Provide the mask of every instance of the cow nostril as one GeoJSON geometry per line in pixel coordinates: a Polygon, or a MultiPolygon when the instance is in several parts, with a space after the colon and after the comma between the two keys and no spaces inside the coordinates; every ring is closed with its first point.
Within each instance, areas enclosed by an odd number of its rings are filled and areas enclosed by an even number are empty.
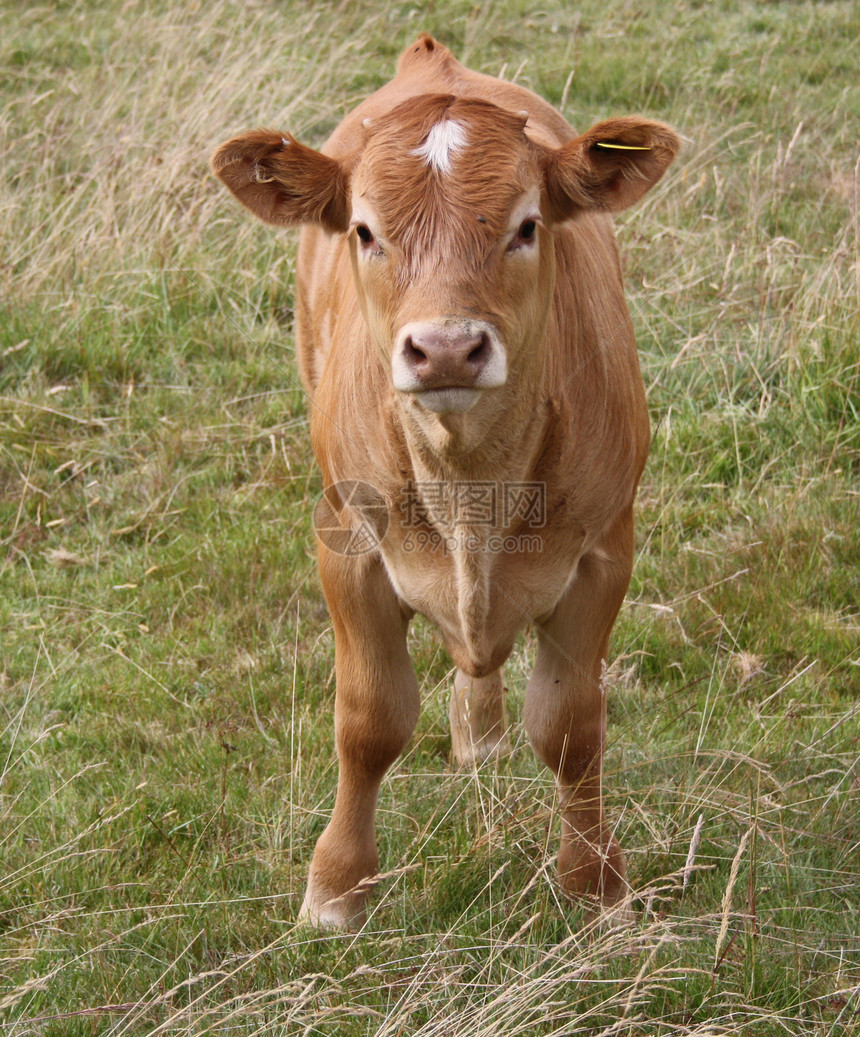
{"type": "Polygon", "coordinates": [[[412,337],[408,336],[405,341],[404,346],[404,353],[406,357],[414,363],[419,363],[427,360],[427,354],[416,346],[412,337]]]}
{"type": "Polygon", "coordinates": [[[489,336],[483,332],[479,343],[475,348],[470,351],[467,357],[467,363],[474,364],[482,363],[486,358],[489,351],[489,336]]]}

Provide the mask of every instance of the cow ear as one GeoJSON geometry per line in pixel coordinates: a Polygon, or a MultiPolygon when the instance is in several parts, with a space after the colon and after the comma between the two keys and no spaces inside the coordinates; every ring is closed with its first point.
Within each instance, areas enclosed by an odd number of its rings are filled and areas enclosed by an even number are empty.
{"type": "Polygon", "coordinates": [[[350,174],[339,162],[299,143],[291,136],[268,130],[255,130],[237,137],[220,146],[212,156],[211,165],[214,172],[235,196],[261,220],[275,225],[290,226],[307,223],[316,223],[333,232],[347,230],[349,222],[348,188],[350,174]]]}
{"type": "Polygon", "coordinates": [[[636,202],[658,181],[676,156],[680,146],[680,138],[672,129],[660,123],[635,117],[626,117],[603,121],[595,125],[586,133],[548,154],[545,167],[551,218],[557,221],[566,220],[583,211],[615,211],[624,209],[636,202]]]}

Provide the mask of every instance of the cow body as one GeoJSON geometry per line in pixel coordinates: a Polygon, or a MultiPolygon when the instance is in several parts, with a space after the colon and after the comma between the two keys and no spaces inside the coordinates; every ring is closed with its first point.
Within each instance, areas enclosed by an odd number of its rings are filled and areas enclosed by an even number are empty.
{"type": "Polygon", "coordinates": [[[525,722],[533,747],[558,777],[562,824],[559,873],[568,894],[614,904],[625,892],[624,857],[603,815],[599,772],[605,736],[605,669],[609,634],[629,582],[633,552],[632,503],[649,443],[647,410],[608,212],[633,203],[663,174],[678,146],[670,129],[638,118],[608,120],[579,138],[556,111],[525,88],[473,73],[430,37],[422,36],[401,58],[395,78],[350,114],[318,153],[276,132],[254,131],[225,144],[213,158],[214,169],[241,201],[269,223],[303,226],[297,268],[297,336],[302,376],[312,401],[311,434],[327,492],[325,514],[346,529],[372,525],[370,549],[344,550],[322,536],[319,568],[336,635],[336,722],[340,775],[333,818],[316,846],[303,912],[312,920],[347,926],[363,920],[369,878],[378,870],[373,816],[381,777],[408,741],[418,715],[418,687],[406,650],[407,623],[417,611],[436,623],[457,669],[450,709],[453,757],[462,766],[482,759],[507,745],[501,668],[523,626],[535,624],[539,648],[525,703],[525,722]],[[540,497],[530,512],[517,505],[525,492],[540,497]]]}

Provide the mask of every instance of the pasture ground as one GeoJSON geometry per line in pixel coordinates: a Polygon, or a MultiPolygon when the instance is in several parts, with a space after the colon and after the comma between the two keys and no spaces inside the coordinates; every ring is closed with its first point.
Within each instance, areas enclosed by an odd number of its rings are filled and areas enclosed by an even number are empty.
{"type": "Polygon", "coordinates": [[[547,1],[426,4],[119,0],[22,5],[5,0],[0,7],[0,1036],[197,1035],[490,1035],[848,1034],[860,1032],[860,720],[858,475],[860,471],[858,182],[860,15],[854,2],[547,1]],[[319,144],[347,108],[390,76],[398,51],[426,28],[474,67],[531,85],[581,128],[608,115],[639,112],[670,122],[686,136],[685,150],[663,184],[617,223],[653,418],[654,445],[639,499],[637,569],[614,639],[606,787],[637,893],[637,924],[623,931],[584,929],[553,884],[553,789],[517,725],[534,642],[526,634],[506,670],[516,745],[510,757],[471,775],[449,769],[446,708],[451,666],[430,626],[416,621],[410,641],[425,704],[414,742],[384,783],[379,810],[383,879],[366,933],[327,936],[294,925],[310,851],[333,803],[333,640],[313,561],[312,507],[322,488],[308,446],[305,400],[297,385],[291,326],[295,236],[256,225],[207,173],[214,145],[242,129],[269,124],[319,144]]]}

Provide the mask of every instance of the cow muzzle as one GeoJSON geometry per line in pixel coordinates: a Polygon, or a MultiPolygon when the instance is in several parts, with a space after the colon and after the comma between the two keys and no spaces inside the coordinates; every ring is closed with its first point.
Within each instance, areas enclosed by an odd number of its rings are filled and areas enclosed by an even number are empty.
{"type": "Polygon", "coordinates": [[[479,399],[481,391],[502,386],[507,379],[507,360],[505,350],[494,328],[488,322],[457,319],[440,321],[414,322],[404,325],[397,336],[392,359],[392,377],[394,386],[398,391],[412,395],[425,408],[436,413],[463,412],[469,410],[479,399]]]}

